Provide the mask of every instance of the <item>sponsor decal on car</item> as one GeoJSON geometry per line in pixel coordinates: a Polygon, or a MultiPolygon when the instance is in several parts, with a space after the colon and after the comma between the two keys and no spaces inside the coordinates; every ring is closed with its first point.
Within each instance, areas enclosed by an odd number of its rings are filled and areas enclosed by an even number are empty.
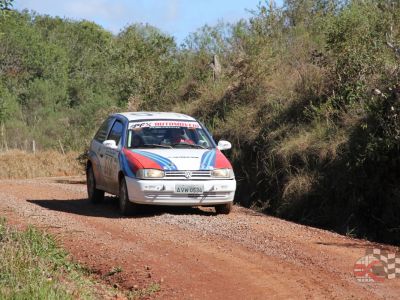
{"type": "Polygon", "coordinates": [[[156,127],[169,128],[181,127],[192,128],[201,128],[200,124],[196,122],[173,121],[145,121],[143,122],[136,122],[130,123],[129,128],[129,129],[133,129],[149,127],[153,127],[158,128],[156,127]]]}

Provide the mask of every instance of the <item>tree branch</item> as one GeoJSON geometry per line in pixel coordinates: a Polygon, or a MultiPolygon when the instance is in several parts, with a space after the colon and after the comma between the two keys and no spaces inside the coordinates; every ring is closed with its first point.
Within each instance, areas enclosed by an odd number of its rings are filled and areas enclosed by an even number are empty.
{"type": "Polygon", "coordinates": [[[393,50],[396,56],[400,58],[400,47],[397,46],[393,41],[393,30],[392,25],[390,29],[390,34],[386,33],[386,42],[387,46],[393,50]]]}

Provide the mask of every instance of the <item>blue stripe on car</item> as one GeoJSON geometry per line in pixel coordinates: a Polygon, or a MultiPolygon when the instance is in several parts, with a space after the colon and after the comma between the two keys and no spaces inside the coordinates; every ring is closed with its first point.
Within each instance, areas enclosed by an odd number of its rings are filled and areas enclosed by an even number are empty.
{"type": "Polygon", "coordinates": [[[172,162],[168,160],[161,156],[157,155],[153,153],[140,151],[137,151],[135,152],[146,157],[156,162],[157,163],[164,169],[170,170],[172,162]]]}
{"type": "Polygon", "coordinates": [[[214,168],[215,164],[216,156],[216,151],[214,150],[212,150],[212,156],[211,154],[208,162],[208,168],[211,169],[209,168],[214,168]]]}
{"type": "Polygon", "coordinates": [[[215,163],[216,156],[216,152],[215,150],[211,150],[206,152],[202,155],[200,166],[200,169],[204,170],[208,170],[213,168],[215,163]]]}
{"type": "Polygon", "coordinates": [[[145,151],[137,150],[133,150],[133,152],[134,152],[141,155],[146,157],[154,161],[160,165],[163,169],[168,170],[177,170],[177,168],[175,164],[170,160],[169,159],[154,153],[149,152],[145,151]]]}
{"type": "Polygon", "coordinates": [[[157,161],[157,162],[161,162],[165,165],[170,165],[171,161],[163,157],[150,152],[141,152],[137,151],[137,153],[138,153],[149,158],[151,158],[157,161]]]}
{"type": "Polygon", "coordinates": [[[133,178],[135,178],[135,175],[131,169],[125,155],[122,153],[120,153],[120,160],[119,158],[120,163],[120,167],[126,177],[127,176],[133,178]]]}
{"type": "Polygon", "coordinates": [[[203,164],[204,168],[208,169],[209,165],[209,161],[212,156],[212,151],[208,152],[205,158],[204,157],[204,161],[203,164]]]}

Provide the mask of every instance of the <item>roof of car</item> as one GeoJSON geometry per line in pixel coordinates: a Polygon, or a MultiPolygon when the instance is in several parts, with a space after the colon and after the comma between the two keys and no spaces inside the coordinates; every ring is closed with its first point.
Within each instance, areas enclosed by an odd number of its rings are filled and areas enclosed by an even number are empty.
{"type": "Polygon", "coordinates": [[[194,118],[184,114],[172,112],[147,112],[144,111],[140,112],[125,112],[115,114],[117,115],[121,115],[128,119],[129,121],[148,120],[156,120],[160,119],[165,120],[178,120],[195,121],[195,119],[194,118]]]}

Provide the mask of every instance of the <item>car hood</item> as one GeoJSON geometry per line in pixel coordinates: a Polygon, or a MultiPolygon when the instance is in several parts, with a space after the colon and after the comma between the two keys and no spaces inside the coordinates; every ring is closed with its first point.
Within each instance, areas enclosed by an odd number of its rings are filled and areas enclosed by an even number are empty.
{"type": "Polygon", "coordinates": [[[219,149],[158,149],[124,149],[124,152],[129,160],[136,165],[134,169],[145,168],[156,168],[169,171],[180,170],[211,170],[217,168],[232,168],[229,162],[219,149]]]}

